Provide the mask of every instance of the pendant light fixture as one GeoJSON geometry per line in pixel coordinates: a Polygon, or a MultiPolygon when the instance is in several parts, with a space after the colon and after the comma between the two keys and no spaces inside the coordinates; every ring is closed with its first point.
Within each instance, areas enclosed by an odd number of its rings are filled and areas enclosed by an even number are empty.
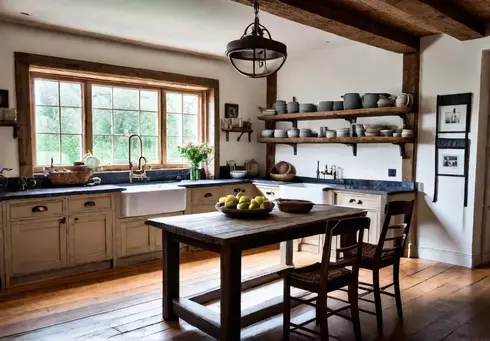
{"type": "Polygon", "coordinates": [[[234,68],[241,74],[247,77],[254,78],[259,78],[266,77],[275,73],[282,67],[286,60],[287,56],[287,49],[286,45],[278,41],[272,40],[270,32],[259,22],[259,1],[255,0],[254,7],[255,18],[254,22],[247,26],[242,37],[238,40],[234,40],[227,44],[226,54],[234,68]]]}

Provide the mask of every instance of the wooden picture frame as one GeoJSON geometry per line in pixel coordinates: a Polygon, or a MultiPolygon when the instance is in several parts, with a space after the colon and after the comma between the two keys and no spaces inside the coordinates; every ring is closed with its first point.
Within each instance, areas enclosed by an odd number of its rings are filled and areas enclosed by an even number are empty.
{"type": "Polygon", "coordinates": [[[445,95],[437,96],[437,133],[465,133],[469,132],[472,106],[472,93],[462,93],[464,94],[445,95]]]}
{"type": "Polygon", "coordinates": [[[225,118],[238,118],[239,112],[239,105],[237,104],[225,103],[225,118]]]}

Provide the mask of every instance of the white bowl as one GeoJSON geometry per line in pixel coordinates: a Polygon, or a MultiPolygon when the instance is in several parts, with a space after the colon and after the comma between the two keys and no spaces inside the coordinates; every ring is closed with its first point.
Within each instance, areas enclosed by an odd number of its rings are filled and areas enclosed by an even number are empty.
{"type": "Polygon", "coordinates": [[[274,135],[274,130],[264,130],[261,132],[261,136],[266,138],[269,137],[273,137],[274,135]]]}
{"type": "Polygon", "coordinates": [[[287,136],[290,138],[295,138],[299,136],[299,130],[297,129],[292,129],[287,131],[287,136]]]}
{"type": "Polygon", "coordinates": [[[235,179],[239,179],[246,178],[247,176],[247,171],[245,170],[232,170],[234,171],[230,171],[230,176],[235,179]]]}

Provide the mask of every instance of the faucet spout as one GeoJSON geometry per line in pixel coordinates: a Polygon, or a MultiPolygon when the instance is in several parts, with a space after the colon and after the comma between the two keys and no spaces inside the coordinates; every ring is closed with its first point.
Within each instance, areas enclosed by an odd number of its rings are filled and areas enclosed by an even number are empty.
{"type": "Polygon", "coordinates": [[[128,153],[129,161],[128,159],[129,169],[129,173],[130,183],[135,178],[145,180],[149,179],[146,174],[146,170],[147,160],[143,155],[143,143],[141,138],[138,134],[134,134],[129,136],[128,149],[128,153]],[[139,141],[139,154],[140,156],[138,160],[138,169],[136,170],[133,169],[133,163],[131,160],[131,140],[136,137],[139,141]],[[144,161],[144,163],[141,162],[144,161]]]}

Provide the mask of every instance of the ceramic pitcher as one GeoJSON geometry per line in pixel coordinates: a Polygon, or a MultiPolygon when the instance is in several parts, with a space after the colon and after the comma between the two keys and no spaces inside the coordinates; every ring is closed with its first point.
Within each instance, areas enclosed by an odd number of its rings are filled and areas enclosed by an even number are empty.
{"type": "Polygon", "coordinates": [[[411,104],[413,104],[413,96],[410,94],[404,93],[400,93],[396,98],[395,104],[397,108],[398,107],[402,108],[407,107],[411,104]]]}

